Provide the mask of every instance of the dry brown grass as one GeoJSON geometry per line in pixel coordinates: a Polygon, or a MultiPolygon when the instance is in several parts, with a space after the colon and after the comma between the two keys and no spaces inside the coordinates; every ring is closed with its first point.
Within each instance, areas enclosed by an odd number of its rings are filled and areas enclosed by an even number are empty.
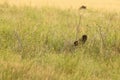
{"type": "Polygon", "coordinates": [[[65,8],[69,9],[68,8],[78,9],[81,5],[85,5],[89,8],[101,9],[105,10],[109,10],[112,11],[110,10],[115,11],[113,10],[118,11],[120,11],[120,6],[119,8],[120,2],[119,0],[103,0],[105,1],[101,0],[0,0],[0,3],[8,2],[9,3],[12,5],[14,4],[18,6],[28,5],[37,7],[46,6],[59,7],[57,8],[67,9],[65,8]]]}
{"type": "MultiPolygon", "coordinates": [[[[105,13],[101,11],[90,10],[88,5],[86,10],[81,10],[81,14],[77,13],[80,11],[72,10],[64,10],[53,8],[49,8],[47,7],[39,9],[28,7],[22,7],[18,8],[15,6],[11,7],[6,4],[0,6],[0,80],[120,80],[120,43],[120,34],[119,36],[120,28],[120,14],[116,13],[105,13]],[[88,37],[87,42],[82,46],[72,47],[74,40],[78,40],[85,33],[88,37]]],[[[11,1],[13,0],[8,0],[11,1]]]]}

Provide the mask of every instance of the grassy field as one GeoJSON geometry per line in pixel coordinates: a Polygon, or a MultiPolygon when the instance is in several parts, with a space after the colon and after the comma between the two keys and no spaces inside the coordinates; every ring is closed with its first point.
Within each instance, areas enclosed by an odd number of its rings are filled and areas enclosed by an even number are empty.
{"type": "Polygon", "coordinates": [[[4,5],[0,5],[0,80],[120,80],[120,33],[119,35],[120,29],[120,13],[99,11],[92,9],[81,10],[69,9],[64,9],[66,10],[50,7],[37,8],[27,7],[20,7],[12,6],[12,7],[7,4],[2,4],[4,5]],[[77,37],[78,40],[83,34],[87,34],[88,38],[87,42],[83,45],[76,47],[72,46],[77,37]]]}
{"type": "Polygon", "coordinates": [[[89,8],[98,9],[102,10],[100,9],[104,10],[113,11],[119,11],[120,13],[120,6],[119,8],[120,4],[120,0],[113,0],[115,1],[111,0],[103,0],[105,1],[99,0],[0,0],[0,3],[2,3],[6,2],[12,5],[21,6],[27,5],[28,6],[33,6],[39,8],[43,6],[58,7],[56,8],[66,9],[70,8],[77,9],[82,5],[85,5],[89,8]]]}

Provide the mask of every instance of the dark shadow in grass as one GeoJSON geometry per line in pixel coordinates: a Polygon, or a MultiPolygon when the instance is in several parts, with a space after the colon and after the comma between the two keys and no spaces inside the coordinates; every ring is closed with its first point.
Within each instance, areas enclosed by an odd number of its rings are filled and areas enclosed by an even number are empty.
{"type": "Polygon", "coordinates": [[[86,9],[88,8],[84,5],[83,4],[80,8],[79,6],[79,10],[86,9]]]}
{"type": "Polygon", "coordinates": [[[87,35],[83,35],[81,39],[80,37],[80,39],[75,41],[74,44],[74,46],[79,46],[77,45],[83,44],[81,45],[85,44],[85,43],[87,40],[87,35]]]}

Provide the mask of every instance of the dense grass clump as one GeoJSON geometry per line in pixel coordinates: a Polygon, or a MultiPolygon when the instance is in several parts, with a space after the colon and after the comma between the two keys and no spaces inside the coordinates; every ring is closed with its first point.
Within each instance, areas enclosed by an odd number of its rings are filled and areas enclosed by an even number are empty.
{"type": "Polygon", "coordinates": [[[119,33],[120,29],[120,13],[113,13],[91,10],[87,9],[78,11],[79,10],[62,10],[54,8],[50,8],[46,7],[38,9],[29,7],[22,7],[20,8],[3,4],[4,5],[0,5],[0,79],[3,80],[119,80],[120,78],[120,37],[119,33]],[[83,34],[87,34],[88,38],[86,43],[84,45],[80,45],[76,47],[73,45],[75,40],[80,39],[83,34]]]}

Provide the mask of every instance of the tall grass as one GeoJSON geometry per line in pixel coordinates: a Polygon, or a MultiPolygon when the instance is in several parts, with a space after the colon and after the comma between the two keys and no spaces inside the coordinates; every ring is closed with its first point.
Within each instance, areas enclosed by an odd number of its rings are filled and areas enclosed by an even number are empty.
{"type": "Polygon", "coordinates": [[[0,6],[0,79],[3,80],[119,80],[120,78],[119,73],[120,75],[120,38],[119,34],[120,28],[120,13],[113,13],[91,10],[85,10],[79,11],[71,9],[72,10],[62,10],[54,8],[50,8],[46,7],[38,9],[37,8],[25,7],[20,8],[13,6],[13,7],[6,4],[0,6]],[[76,28],[79,24],[79,32],[77,38],[80,38],[84,34],[88,34],[88,39],[85,45],[77,47],[73,47],[73,43],[76,39],[76,28]],[[80,16],[81,14],[81,18],[79,18],[80,16]],[[80,19],[80,25],[79,23],[80,19]]]}

